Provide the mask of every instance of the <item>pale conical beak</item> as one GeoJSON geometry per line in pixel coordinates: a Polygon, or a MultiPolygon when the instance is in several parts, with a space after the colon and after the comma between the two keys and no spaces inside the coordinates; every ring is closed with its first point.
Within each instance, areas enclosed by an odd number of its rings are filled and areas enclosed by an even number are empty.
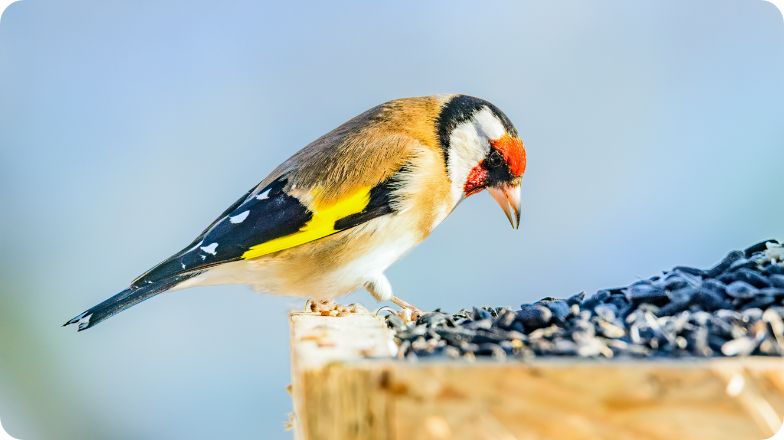
{"type": "Polygon", "coordinates": [[[488,191],[505,213],[509,221],[513,228],[518,229],[520,223],[521,205],[521,201],[520,197],[521,193],[521,186],[519,182],[518,184],[505,184],[500,186],[488,187],[488,191]]]}

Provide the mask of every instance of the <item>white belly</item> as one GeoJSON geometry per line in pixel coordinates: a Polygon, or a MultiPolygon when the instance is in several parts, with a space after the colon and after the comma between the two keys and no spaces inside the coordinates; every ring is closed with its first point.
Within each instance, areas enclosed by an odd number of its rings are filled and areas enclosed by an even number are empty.
{"type": "Polygon", "coordinates": [[[177,289],[199,285],[234,284],[248,284],[258,291],[282,295],[329,298],[347,294],[361,287],[366,281],[380,274],[420,242],[421,238],[411,230],[408,223],[398,216],[379,217],[347,233],[336,234],[283,252],[251,260],[245,260],[222,264],[177,286],[177,289]]]}

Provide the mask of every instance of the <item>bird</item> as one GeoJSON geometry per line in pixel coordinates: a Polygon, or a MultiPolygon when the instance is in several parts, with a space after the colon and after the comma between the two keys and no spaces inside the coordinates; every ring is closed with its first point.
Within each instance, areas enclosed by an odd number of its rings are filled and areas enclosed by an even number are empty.
{"type": "Polygon", "coordinates": [[[503,112],[487,100],[463,94],[451,94],[394,99],[363,112],[302,148],[226,209],[187,246],[133,280],[128,288],[67,321],[64,326],[77,324],[78,331],[85,330],[130,307],[159,294],[195,286],[230,284],[245,284],[260,292],[322,300],[328,300],[364,288],[378,301],[389,301],[405,310],[419,310],[396,294],[384,273],[387,268],[422,241],[466,198],[487,190],[516,230],[520,226],[522,178],[526,168],[526,150],[516,128],[503,112]]]}

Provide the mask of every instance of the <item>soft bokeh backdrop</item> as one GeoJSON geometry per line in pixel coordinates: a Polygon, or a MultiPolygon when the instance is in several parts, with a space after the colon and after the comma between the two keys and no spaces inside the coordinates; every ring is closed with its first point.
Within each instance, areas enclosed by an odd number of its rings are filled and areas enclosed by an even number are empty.
{"type": "MultiPolygon", "coordinates": [[[[0,419],[9,432],[23,439],[233,439],[290,438],[283,428],[289,408],[286,310],[302,307],[300,300],[252,294],[246,287],[199,288],[158,297],[81,334],[59,327],[66,319],[122,289],[135,276],[186,243],[232,201],[298,148],[366,108],[396,97],[459,91],[493,100],[517,124],[528,150],[522,230],[514,232],[490,198],[482,194],[467,201],[421,246],[388,273],[399,294],[423,307],[452,309],[477,304],[507,305],[627,283],[677,264],[710,266],[728,251],[770,237],[784,237],[784,22],[773,5],[760,1],[705,1],[391,2],[353,2],[59,1],[25,0],[10,6],[0,22],[0,419]]],[[[365,293],[347,298],[375,306],[365,293]]]]}

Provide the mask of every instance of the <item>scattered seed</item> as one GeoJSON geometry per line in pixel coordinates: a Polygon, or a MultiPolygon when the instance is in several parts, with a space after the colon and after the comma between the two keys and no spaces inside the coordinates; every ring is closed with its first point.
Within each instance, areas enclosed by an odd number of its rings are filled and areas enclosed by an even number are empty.
{"type": "Polygon", "coordinates": [[[756,342],[752,337],[743,336],[729,341],[723,344],[720,351],[726,356],[745,356],[751,354],[757,346],[756,342]]]}

